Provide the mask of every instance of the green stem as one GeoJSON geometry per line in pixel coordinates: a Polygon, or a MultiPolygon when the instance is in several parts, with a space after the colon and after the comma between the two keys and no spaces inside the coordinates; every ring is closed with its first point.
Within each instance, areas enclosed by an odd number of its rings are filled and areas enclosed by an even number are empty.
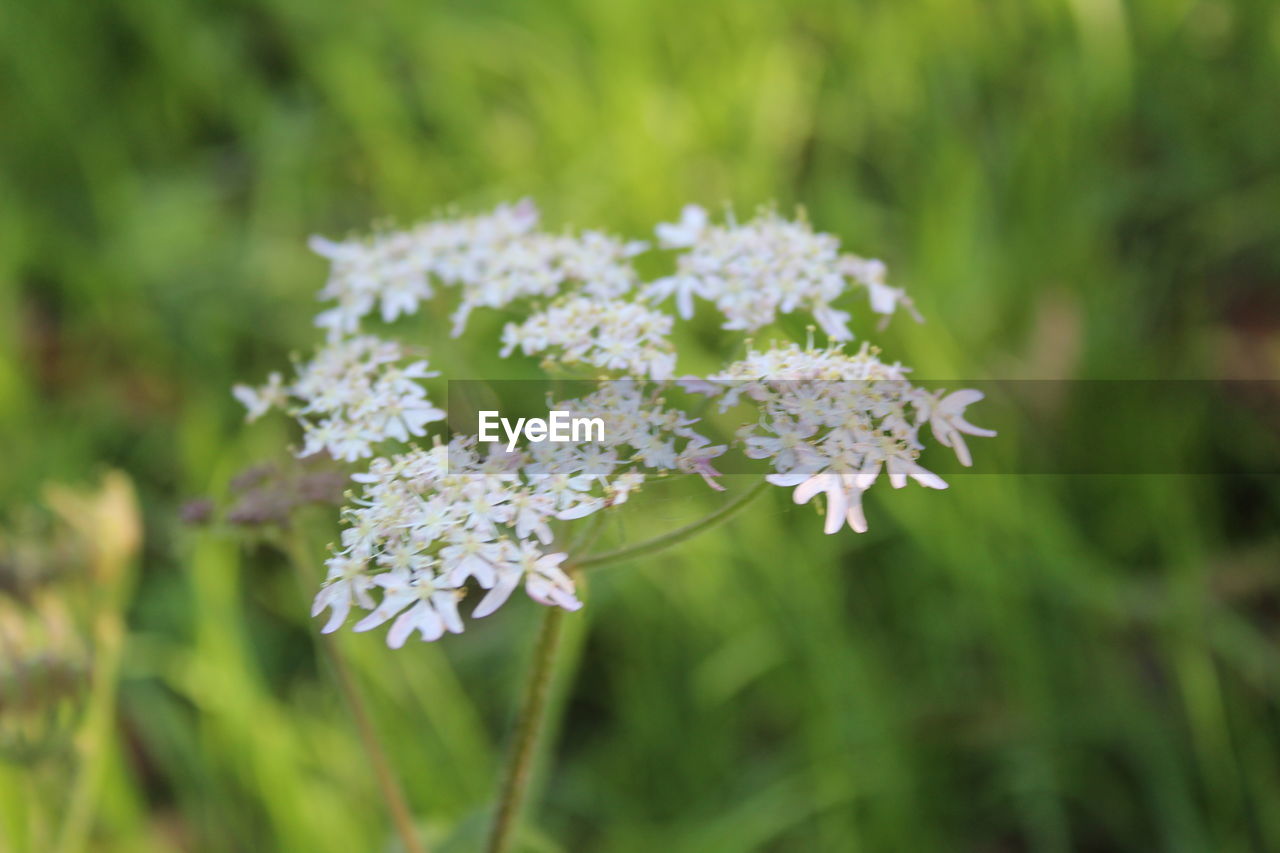
{"type": "MultiPolygon", "coordinates": [[[[357,681],[334,635],[320,634],[319,641],[334,674],[336,682],[353,718],[357,732],[374,772],[376,781],[386,802],[394,825],[406,853],[426,853],[426,849],[418,837],[410,808],[379,739],[370,714],[362,698],[357,681]]],[[[293,524],[285,532],[283,548],[296,571],[304,590],[310,589],[317,581],[312,570],[305,543],[293,524]]]]}
{"type": "Polygon", "coordinates": [[[698,521],[645,541],[581,559],[572,563],[574,569],[585,570],[650,555],[682,542],[732,517],[768,487],[769,483],[762,481],[751,489],[698,521]]]}
{"type": "MultiPolygon", "coordinates": [[[[563,627],[564,611],[557,607],[549,607],[540,628],[506,766],[497,808],[486,849],[487,853],[505,853],[510,847],[527,796],[539,740],[547,728],[548,697],[555,672],[563,627]]],[[[566,567],[575,576],[582,570],[651,554],[684,541],[732,517],[763,491],[768,484],[762,482],[699,521],[650,540],[569,563],[566,567]]],[[[573,545],[581,547],[594,537],[597,521],[573,545]]]]}
{"type": "Polygon", "coordinates": [[[560,607],[548,607],[539,633],[507,763],[498,804],[486,849],[488,853],[504,853],[509,849],[527,794],[538,741],[546,726],[546,714],[549,694],[557,657],[565,612],[560,607]]]}

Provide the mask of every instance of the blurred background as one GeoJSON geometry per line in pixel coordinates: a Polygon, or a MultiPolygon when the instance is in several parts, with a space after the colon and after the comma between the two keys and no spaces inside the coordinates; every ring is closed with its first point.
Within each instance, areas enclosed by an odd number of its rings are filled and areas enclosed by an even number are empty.
{"type": "MultiPolygon", "coordinates": [[[[262,378],[317,341],[311,322],[325,268],[304,240],[531,195],[552,227],[571,222],[639,236],[687,203],[798,206],[857,252],[883,257],[929,320],[875,332],[862,310],[856,330],[928,377],[943,379],[1277,379],[1280,363],[1280,10],[1269,0],[1102,0],[692,3],[663,0],[468,3],[128,0],[106,4],[15,1],[0,10],[0,851],[395,851],[384,799],[307,613],[313,580],[298,578],[269,529],[225,522],[269,519],[273,499],[245,490],[307,479],[322,501],[325,473],[245,467],[284,461],[291,428],[279,418],[246,427],[229,386],[262,378]]],[[[734,522],[675,551],[591,576],[588,609],[567,621],[572,674],[554,688],[564,715],[522,848],[541,851],[1280,850],[1280,488],[1250,461],[1275,449],[1274,395],[1248,435],[1224,430],[1209,408],[1089,408],[1065,384],[1045,402],[1058,429],[1086,443],[1103,418],[1112,434],[1159,437],[1238,476],[962,475],[947,493],[877,490],[868,497],[869,534],[823,537],[810,507],[793,509],[780,489],[734,522]]],[[[423,834],[436,850],[476,850],[538,613],[523,602],[459,637],[389,652],[378,634],[342,636],[341,648],[423,834]]],[[[626,537],[651,534],[696,517],[714,504],[679,483],[654,489],[626,537]]],[[[431,355],[447,368],[503,377],[503,362],[439,342],[431,355]]],[[[336,525],[333,506],[307,508],[303,551],[318,560],[336,525]]],[[[974,442],[977,471],[1017,452],[1024,435],[974,442]]],[[[712,353],[714,322],[689,331],[683,350],[712,353]]]]}

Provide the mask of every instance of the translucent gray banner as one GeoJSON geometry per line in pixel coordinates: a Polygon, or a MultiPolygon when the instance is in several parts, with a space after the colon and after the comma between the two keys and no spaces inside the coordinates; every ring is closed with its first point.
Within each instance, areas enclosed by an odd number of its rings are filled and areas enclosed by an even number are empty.
{"type": "MultiPolygon", "coordinates": [[[[934,404],[965,388],[982,394],[962,411],[965,422],[998,433],[993,437],[963,434],[973,465],[965,468],[954,450],[940,444],[927,413],[909,404],[900,408],[908,420],[918,419],[919,464],[945,478],[965,474],[1086,475],[1191,474],[1207,475],[1280,474],[1280,381],[1184,380],[927,380],[912,376],[908,387],[929,391],[934,404]]],[[[623,429],[636,430],[636,417],[656,445],[670,438],[674,452],[688,446],[690,432],[725,450],[710,462],[719,474],[759,476],[776,471],[773,455],[752,459],[753,446],[740,430],[768,439],[779,436],[772,399],[807,407],[809,396],[821,401],[819,421],[829,426],[845,420],[864,445],[893,440],[892,431],[880,429],[902,399],[902,384],[894,380],[841,380],[763,383],[721,382],[632,383],[624,381],[451,380],[448,384],[449,437],[490,437],[495,441],[464,442],[469,454],[509,448],[536,452],[547,473],[557,473],[561,458],[573,457],[571,473],[609,473],[590,468],[600,452],[635,454],[636,448],[607,433],[620,416],[623,429]],[[566,454],[532,446],[551,442],[557,433],[582,452],[566,454]],[[605,423],[604,441],[585,422],[597,418],[605,423]],[[686,435],[672,435],[663,425],[693,421],[675,428],[686,435]]],[[[825,456],[798,462],[794,470],[816,472],[826,466],[825,456]]],[[[793,441],[816,443],[838,427],[824,426],[793,441]]],[[[781,424],[781,432],[795,434],[794,424],[781,424]]]]}

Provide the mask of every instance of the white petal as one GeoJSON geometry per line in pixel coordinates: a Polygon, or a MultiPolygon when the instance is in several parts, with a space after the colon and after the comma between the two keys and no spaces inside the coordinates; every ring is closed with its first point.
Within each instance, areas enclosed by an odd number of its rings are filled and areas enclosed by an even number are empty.
{"type": "Polygon", "coordinates": [[[464,629],[457,607],[457,597],[452,590],[444,590],[433,594],[430,599],[432,604],[442,620],[447,630],[456,634],[462,633],[464,629]]]}
{"type": "Polygon", "coordinates": [[[898,290],[878,282],[872,281],[867,283],[872,311],[882,314],[891,314],[895,312],[898,294],[898,290]]]}
{"type": "Polygon", "coordinates": [[[358,622],[352,629],[356,632],[364,632],[379,626],[391,618],[412,601],[414,597],[413,593],[401,591],[392,592],[388,591],[382,601],[376,609],[358,622]]]}
{"type": "Polygon", "coordinates": [[[851,529],[859,533],[865,533],[868,527],[862,504],[862,489],[852,488],[848,493],[848,507],[846,513],[846,519],[851,529]]]}
{"type": "Polygon", "coordinates": [[[806,504],[814,495],[838,487],[834,475],[823,473],[812,476],[796,488],[793,497],[794,504],[806,504]]]}
{"type": "Polygon", "coordinates": [[[560,520],[570,520],[582,518],[604,507],[605,501],[599,498],[593,498],[566,509],[558,512],[555,517],[560,520]]]}
{"type": "Polygon", "coordinates": [[[575,611],[581,608],[582,604],[572,593],[539,577],[530,577],[526,583],[526,592],[531,598],[540,603],[549,606],[559,606],[566,610],[575,611]]]}
{"type": "Polygon", "coordinates": [[[482,618],[491,614],[504,604],[519,583],[520,573],[516,571],[502,573],[493,587],[485,596],[472,612],[472,618],[482,618]]]}
{"type": "Polygon", "coordinates": [[[332,633],[342,626],[348,615],[350,608],[350,599],[344,590],[341,595],[333,594],[334,587],[330,587],[318,593],[312,612],[312,617],[316,616],[327,606],[331,608],[330,617],[320,631],[325,634],[332,633]]]}
{"type": "Polygon", "coordinates": [[[909,476],[925,487],[942,490],[947,489],[948,485],[941,477],[916,464],[913,463],[909,469],[909,476]]]}
{"type": "Polygon", "coordinates": [[[849,494],[841,488],[832,488],[827,491],[828,501],[824,526],[824,532],[829,535],[837,533],[844,524],[849,502],[849,494]]]}
{"type": "Polygon", "coordinates": [[[386,640],[388,647],[395,649],[402,648],[413,628],[413,624],[404,618],[409,614],[404,614],[393,624],[387,635],[386,640]]]}
{"type": "Polygon", "coordinates": [[[308,246],[314,253],[332,260],[353,258],[360,254],[359,248],[350,244],[341,243],[318,235],[312,235],[308,240],[308,246]]]}
{"type": "Polygon", "coordinates": [[[400,616],[389,633],[396,632],[402,622],[406,624],[410,631],[417,629],[424,641],[433,641],[438,639],[443,635],[445,626],[442,619],[429,602],[421,601],[410,610],[400,616]]]}
{"type": "Polygon", "coordinates": [[[984,393],[975,389],[962,389],[949,394],[940,401],[939,408],[954,413],[960,413],[969,405],[984,399],[984,393]]]}
{"type": "Polygon", "coordinates": [[[694,305],[692,292],[688,287],[678,289],[677,296],[677,305],[678,313],[681,318],[686,320],[691,319],[694,313],[694,305]]]}

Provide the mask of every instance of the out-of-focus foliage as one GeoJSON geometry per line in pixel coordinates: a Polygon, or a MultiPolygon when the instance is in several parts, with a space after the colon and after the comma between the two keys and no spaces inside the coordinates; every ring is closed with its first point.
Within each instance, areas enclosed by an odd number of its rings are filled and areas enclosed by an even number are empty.
{"type": "MultiPolygon", "coordinates": [[[[236,472],[289,440],[284,421],[245,428],[229,390],[307,347],[323,263],[306,253],[304,237],[532,195],[552,222],[596,223],[624,233],[675,215],[683,202],[804,205],[817,225],[886,260],[929,319],[869,336],[929,378],[1274,378],[1280,368],[1280,13],[1269,0],[762,2],[375,3],[15,0],[0,14],[0,504],[15,518],[48,481],[82,481],[104,463],[130,471],[143,499],[146,533],[119,678],[117,721],[83,728],[104,765],[88,843],[92,850],[388,850],[389,824],[358,739],[315,647],[304,593],[274,547],[178,521],[186,497],[222,493],[236,472]]],[[[541,797],[539,828],[565,850],[649,851],[1010,849],[1257,850],[1280,847],[1280,498],[1272,478],[967,476],[944,494],[904,491],[874,501],[869,534],[820,537],[817,520],[776,500],[667,556],[593,576],[588,609],[570,620],[578,662],[559,748],[541,797]]],[[[460,637],[391,654],[374,635],[343,639],[413,807],[430,836],[444,838],[487,806],[534,611],[529,604],[460,637]]],[[[1151,432],[1244,469],[1277,424],[1248,436],[1220,434],[1211,413],[1116,411],[1115,430],[1151,432]]],[[[67,767],[0,762],[0,850],[46,850],[36,799],[67,767]]],[[[693,518],[710,503],[675,486],[649,495],[650,516],[630,533],[643,536],[693,518]]],[[[453,354],[441,340],[432,359],[453,376],[502,376],[496,357],[453,354]]],[[[1066,392],[1055,416],[1087,442],[1090,424],[1066,392]]],[[[315,551],[332,531],[331,510],[311,514],[315,551]]]]}

